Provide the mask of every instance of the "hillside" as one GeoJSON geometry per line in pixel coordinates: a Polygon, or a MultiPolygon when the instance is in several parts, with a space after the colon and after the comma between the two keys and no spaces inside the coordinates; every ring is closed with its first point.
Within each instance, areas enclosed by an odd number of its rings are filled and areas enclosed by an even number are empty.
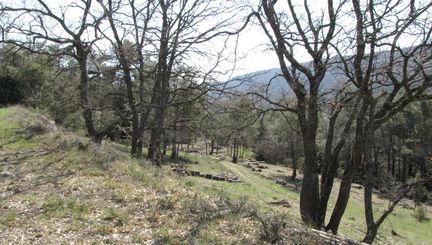
{"type": "MultiPolygon", "coordinates": [[[[57,126],[46,117],[21,107],[0,108],[0,244],[66,244],[75,243],[82,244],[103,243],[126,244],[177,244],[181,243],[212,244],[240,243],[247,244],[279,243],[286,244],[325,244],[329,243],[307,228],[300,225],[298,206],[300,181],[291,182],[287,179],[290,169],[283,166],[273,166],[260,163],[266,167],[259,174],[246,167],[247,162],[232,164],[222,154],[218,156],[206,156],[201,153],[181,153],[182,161],[177,163],[184,164],[188,169],[214,175],[223,174],[237,176],[241,182],[229,182],[189,176],[182,176],[173,172],[169,163],[161,168],[154,168],[144,160],[131,160],[126,146],[105,142],[100,146],[92,144],[87,138],[78,136],[57,126]],[[284,186],[274,182],[275,179],[284,181],[284,186]]],[[[431,222],[416,222],[411,209],[398,208],[383,225],[376,244],[428,244],[432,241],[431,222]],[[399,235],[392,235],[393,230],[399,235]]],[[[361,239],[365,230],[364,223],[361,190],[353,188],[351,200],[341,228],[341,234],[357,240],[361,239]]],[[[386,200],[376,197],[377,213],[386,208],[386,200]]]]}
{"type": "MultiPolygon", "coordinates": [[[[202,193],[194,187],[194,182],[173,174],[168,166],[158,169],[152,167],[144,161],[131,160],[125,147],[111,143],[104,143],[101,147],[91,144],[88,139],[74,135],[57,127],[44,117],[19,107],[0,109],[0,244],[59,244],[63,243],[96,244],[104,243],[125,244],[159,244],[188,242],[196,242],[200,244],[241,242],[251,244],[275,240],[272,230],[264,232],[255,216],[264,222],[270,222],[275,217],[285,217],[258,214],[254,206],[240,201],[230,200],[227,196],[202,193]]],[[[297,236],[300,241],[310,238],[304,236],[297,236]]]]}
{"type": "MultiPolygon", "coordinates": [[[[280,68],[272,68],[274,69],[263,70],[250,73],[246,74],[236,77],[229,81],[228,89],[236,91],[245,92],[261,92],[259,93],[267,92],[270,98],[281,98],[285,96],[292,96],[294,95],[283,76],[280,68]]],[[[324,92],[332,88],[337,87],[340,81],[346,81],[346,75],[342,74],[341,71],[335,68],[331,68],[326,74],[321,84],[320,90],[324,92]]],[[[305,62],[304,65],[309,66],[311,62],[305,62]]],[[[305,87],[309,84],[305,83],[305,87]]],[[[306,81],[305,77],[302,79],[306,81]]]]}

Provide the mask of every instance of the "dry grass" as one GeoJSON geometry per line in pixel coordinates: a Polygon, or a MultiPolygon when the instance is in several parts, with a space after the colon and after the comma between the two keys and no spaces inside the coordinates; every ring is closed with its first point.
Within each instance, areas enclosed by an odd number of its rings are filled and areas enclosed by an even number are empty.
{"type": "Polygon", "coordinates": [[[192,243],[202,244],[215,243],[237,243],[254,244],[287,239],[287,221],[273,224],[277,229],[264,230],[262,225],[275,220],[269,216],[261,216],[254,204],[231,199],[227,196],[201,194],[185,184],[184,180],[172,174],[168,168],[159,169],[151,166],[145,161],[132,160],[123,146],[107,143],[100,146],[90,143],[88,139],[80,137],[56,127],[44,117],[20,107],[0,109],[0,217],[0,244],[99,244],[103,243],[126,244],[169,244],[192,243]]]}
{"type": "MultiPolygon", "coordinates": [[[[229,159],[223,160],[198,154],[183,155],[189,168],[212,174],[228,172],[239,176],[244,182],[235,184],[193,177],[180,177],[173,174],[168,167],[155,168],[143,160],[133,160],[123,145],[108,143],[94,145],[86,137],[81,137],[57,127],[45,117],[20,107],[0,109],[0,244],[98,244],[103,243],[126,244],[230,244],[234,243],[253,244],[263,244],[273,242],[292,244],[325,244],[300,224],[298,215],[299,181],[290,182],[286,188],[264,178],[240,164],[229,163],[229,159]],[[288,199],[292,207],[288,208],[269,204],[282,199],[288,199]]],[[[432,239],[430,231],[432,227],[429,221],[417,222],[412,210],[398,208],[381,229],[377,242],[383,244],[428,244],[432,239]],[[389,235],[392,229],[401,235],[397,236],[389,235]]],[[[352,196],[342,224],[342,234],[355,239],[361,239],[364,233],[362,190],[353,189],[352,196]]],[[[283,166],[268,165],[262,174],[285,179],[291,174],[290,169],[283,166]]],[[[386,199],[375,197],[376,211],[381,212],[386,206],[386,199]]],[[[336,180],[334,195],[339,184],[336,180]]]]}

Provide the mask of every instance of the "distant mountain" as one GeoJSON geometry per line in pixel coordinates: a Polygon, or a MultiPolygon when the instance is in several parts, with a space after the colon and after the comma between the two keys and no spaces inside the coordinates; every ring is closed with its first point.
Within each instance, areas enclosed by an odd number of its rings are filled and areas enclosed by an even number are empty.
{"type": "MultiPolygon", "coordinates": [[[[229,87],[238,92],[252,92],[267,93],[271,97],[277,97],[288,96],[293,95],[293,92],[289,86],[287,82],[283,76],[280,68],[272,68],[274,69],[263,70],[246,74],[236,77],[229,82],[230,86],[229,87]]],[[[329,69],[321,83],[320,90],[325,91],[330,89],[347,80],[346,76],[339,70],[335,69],[329,69]]],[[[303,74],[300,79],[304,81],[305,87],[309,86],[306,79],[303,74]]],[[[304,64],[307,66],[312,62],[308,62],[304,64]]]]}
{"type": "MultiPolygon", "coordinates": [[[[242,93],[255,92],[263,94],[266,93],[269,98],[280,98],[284,96],[292,96],[293,92],[283,76],[280,68],[272,68],[274,69],[263,70],[242,75],[231,79],[226,87],[229,90],[242,93]]],[[[327,92],[331,89],[336,89],[348,80],[348,78],[339,67],[343,64],[337,61],[340,59],[335,57],[330,61],[333,65],[328,68],[325,76],[320,85],[320,92],[327,92]]],[[[374,65],[378,71],[384,71],[387,67],[390,53],[387,51],[377,52],[374,62],[374,65]]],[[[402,75],[402,54],[396,51],[395,60],[394,74],[396,78],[400,79],[402,75]]],[[[390,90],[392,87],[392,83],[385,77],[381,77],[380,81],[373,86],[377,91],[390,90]]],[[[416,59],[411,58],[408,64],[408,69],[414,69],[417,64],[416,59]]],[[[306,89],[307,89],[309,83],[304,75],[300,75],[300,79],[303,83],[306,89]]],[[[422,56],[429,55],[430,50],[426,48],[417,50],[418,52],[422,52],[422,56]]],[[[427,71],[432,71],[432,65],[429,60],[424,65],[427,71]]],[[[408,54],[414,47],[398,50],[408,54]]],[[[310,67],[313,65],[311,61],[302,63],[304,67],[310,67]]],[[[411,87],[421,84],[421,77],[417,82],[411,83],[411,87]]],[[[350,62],[354,62],[348,58],[348,66],[350,66],[350,62]]],[[[365,68],[367,65],[367,59],[365,59],[364,64],[365,68]]]]}

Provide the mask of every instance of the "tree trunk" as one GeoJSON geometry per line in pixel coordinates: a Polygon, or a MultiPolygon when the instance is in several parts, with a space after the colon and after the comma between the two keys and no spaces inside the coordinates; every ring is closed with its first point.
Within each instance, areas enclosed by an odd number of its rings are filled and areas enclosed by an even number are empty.
{"type": "Polygon", "coordinates": [[[300,195],[300,212],[302,220],[307,224],[313,225],[315,227],[318,225],[319,191],[318,170],[316,165],[316,159],[315,140],[311,138],[307,139],[304,140],[305,144],[305,161],[303,167],[303,181],[301,190],[300,195]]]}
{"type": "Polygon", "coordinates": [[[396,161],[395,156],[395,152],[393,148],[393,147],[392,145],[391,154],[392,167],[391,174],[392,172],[392,177],[395,177],[395,163],[396,161]]]}
{"type": "MultiPolygon", "coordinates": [[[[169,85],[173,63],[175,58],[174,53],[170,53],[168,36],[169,38],[169,18],[168,13],[169,5],[165,4],[161,4],[162,10],[162,25],[159,49],[158,61],[156,70],[155,93],[155,101],[156,107],[154,119],[154,126],[152,130],[149,149],[149,157],[155,165],[160,166],[162,162],[161,149],[161,134],[164,128],[165,114],[167,108],[169,96],[169,85]]],[[[175,48],[170,51],[175,53],[175,48]]]]}
{"type": "Polygon", "coordinates": [[[176,146],[176,143],[172,143],[172,146],[171,159],[177,159],[178,157],[178,150],[176,146]]]}
{"type": "Polygon", "coordinates": [[[407,171],[407,156],[405,153],[402,157],[402,177],[401,179],[403,182],[406,181],[407,171]]]}
{"type": "Polygon", "coordinates": [[[343,176],[339,191],[337,200],[334,208],[329,222],[325,229],[326,229],[326,231],[330,230],[333,234],[337,234],[339,225],[346,208],[349,199],[350,193],[351,184],[353,175],[353,171],[349,170],[351,169],[346,169],[343,176]]]}
{"type": "Polygon", "coordinates": [[[238,139],[236,136],[233,141],[232,156],[232,161],[233,163],[237,163],[238,162],[238,158],[239,152],[238,153],[239,145],[238,139]]]}
{"type": "Polygon", "coordinates": [[[298,117],[303,139],[304,152],[305,160],[303,166],[303,178],[302,187],[300,193],[300,214],[303,222],[317,228],[320,226],[319,217],[319,175],[317,163],[316,136],[318,125],[318,117],[317,92],[315,86],[316,82],[310,80],[311,94],[307,104],[308,104],[308,110],[306,110],[306,99],[303,97],[298,98],[299,103],[298,106],[298,117]]]}
{"type": "Polygon", "coordinates": [[[164,116],[165,110],[161,108],[159,108],[155,111],[157,111],[155,119],[155,125],[153,129],[152,128],[150,143],[148,151],[149,153],[147,158],[151,159],[154,164],[158,166],[161,166],[162,162],[161,145],[161,136],[163,128],[164,122],[164,116]]]}
{"type": "MultiPolygon", "coordinates": [[[[354,174],[362,162],[364,138],[363,137],[363,129],[358,128],[354,144],[352,151],[352,156],[345,168],[336,203],[328,225],[326,227],[326,231],[330,230],[335,234],[337,234],[341,219],[346,209],[350,195],[351,184],[353,179],[354,174]]],[[[358,123],[357,127],[361,127],[363,124],[358,123]]]]}
{"type": "Polygon", "coordinates": [[[297,173],[297,161],[298,161],[296,152],[295,151],[294,141],[291,138],[290,143],[290,150],[292,162],[292,172],[291,179],[294,180],[296,179],[297,173]]]}
{"type": "Polygon", "coordinates": [[[378,228],[374,220],[373,207],[372,198],[374,182],[374,172],[372,164],[371,153],[372,146],[373,142],[373,136],[369,136],[367,139],[368,144],[365,145],[364,154],[364,164],[366,173],[364,187],[364,197],[365,215],[367,230],[365,237],[363,242],[370,244],[374,241],[375,237],[376,237],[378,228]]]}
{"type": "Polygon", "coordinates": [[[387,150],[387,173],[390,174],[391,174],[391,151],[389,150],[387,150]]]}
{"type": "MultiPolygon", "coordinates": [[[[142,132],[140,129],[140,121],[139,114],[134,94],[134,83],[132,80],[132,72],[130,66],[130,62],[124,50],[123,41],[119,34],[115,23],[113,17],[113,7],[111,2],[109,2],[108,7],[109,11],[108,18],[109,23],[117,46],[115,51],[123,73],[123,79],[122,79],[126,86],[126,97],[127,101],[131,114],[132,135],[131,140],[131,154],[133,157],[140,158],[141,156],[140,152],[139,143],[142,137],[142,132]]],[[[142,106],[142,101],[140,101],[140,105],[142,106]]],[[[142,109],[142,107],[139,108],[142,109]]]]}
{"type": "Polygon", "coordinates": [[[210,151],[210,153],[208,154],[212,155],[214,151],[215,147],[215,141],[213,140],[211,140],[210,151]]]}
{"type": "Polygon", "coordinates": [[[131,155],[136,158],[140,158],[141,157],[139,153],[139,138],[140,138],[137,134],[137,132],[133,132],[132,138],[131,141],[131,155]]]}
{"type": "Polygon", "coordinates": [[[328,203],[331,193],[333,186],[335,176],[336,177],[339,166],[339,162],[338,160],[340,152],[345,144],[347,136],[349,133],[355,114],[357,107],[357,102],[353,111],[346,124],[339,141],[333,149],[333,144],[337,118],[343,107],[336,108],[333,112],[332,116],[330,117],[324,152],[324,156],[322,161],[321,172],[320,198],[319,209],[319,216],[318,223],[319,227],[325,226],[324,225],[328,203]]]}
{"type": "Polygon", "coordinates": [[[339,165],[338,159],[334,157],[329,157],[331,158],[326,161],[330,161],[328,170],[326,174],[325,180],[323,180],[323,174],[321,177],[322,182],[321,183],[320,202],[319,215],[319,221],[320,227],[324,226],[327,208],[328,207],[328,203],[331,193],[333,187],[334,179],[336,176],[339,165]]]}
{"type": "Polygon", "coordinates": [[[369,94],[365,92],[362,96],[363,103],[359,112],[356,119],[356,129],[354,141],[352,151],[351,158],[345,169],[339,191],[336,203],[328,225],[326,226],[326,230],[330,230],[335,234],[337,234],[340,223],[347,206],[350,194],[351,184],[355,173],[363,161],[363,157],[366,133],[365,132],[365,124],[367,112],[371,102],[369,99],[369,94]]]}
{"type": "Polygon", "coordinates": [[[401,181],[402,179],[402,175],[401,162],[400,153],[399,156],[397,158],[397,165],[398,163],[397,168],[398,168],[397,181],[401,181]]]}
{"type": "Polygon", "coordinates": [[[371,243],[375,240],[377,233],[378,229],[377,228],[374,224],[372,227],[367,226],[367,232],[362,242],[369,244],[373,244],[371,243]]]}
{"type": "Polygon", "coordinates": [[[89,79],[87,68],[87,59],[88,53],[86,49],[81,44],[77,44],[76,51],[77,53],[80,72],[80,93],[81,101],[83,108],[83,116],[88,135],[94,143],[101,144],[102,137],[99,136],[94,124],[93,113],[92,106],[88,95],[89,79]]]}

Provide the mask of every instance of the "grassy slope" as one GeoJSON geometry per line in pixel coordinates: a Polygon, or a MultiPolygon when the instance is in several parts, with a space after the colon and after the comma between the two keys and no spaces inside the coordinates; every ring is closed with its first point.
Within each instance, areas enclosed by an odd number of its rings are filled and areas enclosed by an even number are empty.
{"type": "MultiPolygon", "coordinates": [[[[222,243],[241,242],[249,244],[263,242],[263,227],[256,219],[247,218],[242,212],[248,213],[255,206],[264,214],[259,217],[275,224],[283,223],[274,217],[284,217],[291,227],[300,229],[298,211],[298,186],[295,182],[290,188],[283,187],[265,179],[241,165],[198,154],[188,154],[188,159],[199,164],[188,164],[190,168],[206,173],[232,172],[241,178],[244,182],[233,184],[192,177],[180,177],[173,175],[167,166],[160,170],[130,159],[124,146],[113,144],[105,144],[101,147],[90,144],[88,140],[55,128],[47,119],[19,107],[0,109],[0,243],[93,243],[109,242],[118,243],[173,243],[196,240],[200,243],[222,243]],[[280,199],[289,199],[293,208],[276,207],[268,203],[280,199]]],[[[431,223],[419,223],[411,216],[412,210],[398,209],[385,224],[379,238],[382,243],[403,244],[429,244],[432,240],[431,223]],[[390,229],[396,230],[402,237],[391,237],[390,229]]],[[[360,194],[354,193],[342,224],[341,233],[357,239],[361,238],[364,232],[363,209],[361,201],[361,190],[354,190],[360,194]]],[[[272,166],[265,174],[288,175],[290,169],[272,166]]],[[[290,233],[290,240],[298,239],[303,245],[307,236],[298,237],[290,233]]],[[[377,199],[381,209],[385,207],[382,200],[377,199]]]]}
{"type": "MultiPolygon", "coordinates": [[[[262,207],[272,209],[268,203],[275,200],[288,199],[293,207],[286,211],[292,219],[299,221],[298,202],[299,201],[298,184],[292,183],[287,187],[283,187],[267,180],[240,164],[233,164],[225,160],[221,161],[214,157],[207,157],[207,160],[198,165],[190,164],[188,168],[206,173],[215,173],[230,172],[235,174],[243,179],[243,183],[234,185],[225,183],[220,183],[205,179],[197,179],[192,177],[188,177],[189,181],[193,181],[193,185],[208,193],[216,193],[226,192],[234,198],[244,197],[248,199],[262,207]]],[[[390,215],[381,227],[376,242],[383,244],[432,244],[432,222],[418,222],[413,215],[413,210],[398,207],[395,212],[390,215]],[[400,236],[395,236],[391,235],[391,230],[396,231],[400,236]]],[[[340,227],[340,234],[356,240],[361,240],[365,234],[366,226],[364,218],[363,191],[358,189],[353,188],[347,210],[340,227]]],[[[262,171],[264,175],[281,177],[290,175],[290,169],[284,167],[278,166],[267,165],[270,169],[262,171]]],[[[386,208],[389,202],[374,195],[374,205],[376,219],[386,208]]],[[[340,182],[336,180],[330,203],[329,216],[336,199],[338,189],[340,182]]],[[[428,217],[432,217],[432,214],[429,210],[428,217]]],[[[197,160],[192,157],[192,161],[197,160]]]]}
{"type": "Polygon", "coordinates": [[[90,144],[88,140],[49,126],[49,120],[19,107],[0,109],[0,244],[64,244],[77,243],[81,244],[120,243],[173,243],[190,240],[204,241],[218,238],[227,243],[238,237],[248,243],[253,243],[261,237],[249,235],[259,233],[254,222],[240,217],[233,219],[223,217],[224,222],[231,227],[230,233],[207,234],[211,224],[203,225],[201,221],[204,217],[211,220],[214,213],[230,210],[226,205],[215,205],[216,201],[205,196],[194,193],[179,185],[179,177],[175,176],[166,168],[160,170],[131,159],[123,146],[112,144],[105,144],[101,147],[90,144]]]}

